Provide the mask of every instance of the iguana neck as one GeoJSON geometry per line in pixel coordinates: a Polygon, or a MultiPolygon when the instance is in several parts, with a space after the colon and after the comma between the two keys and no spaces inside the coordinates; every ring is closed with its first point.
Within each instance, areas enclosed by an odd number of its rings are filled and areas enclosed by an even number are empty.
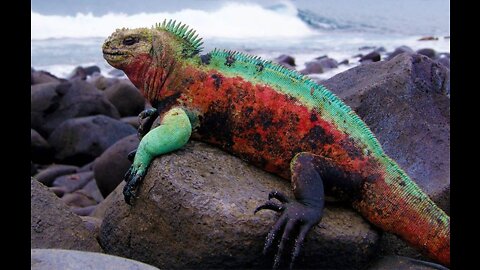
{"type": "Polygon", "coordinates": [[[150,54],[142,54],[133,59],[130,63],[123,68],[124,71],[133,84],[137,87],[150,103],[154,104],[175,94],[176,89],[181,89],[179,84],[178,86],[179,78],[174,73],[179,66],[173,57],[164,58],[160,62],[158,59],[152,58],[150,54]]]}

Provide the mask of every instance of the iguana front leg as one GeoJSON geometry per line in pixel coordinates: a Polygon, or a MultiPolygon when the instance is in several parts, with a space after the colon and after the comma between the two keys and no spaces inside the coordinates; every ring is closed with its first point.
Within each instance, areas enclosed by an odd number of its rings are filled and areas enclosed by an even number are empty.
{"type": "Polygon", "coordinates": [[[285,195],[277,191],[273,191],[269,194],[269,201],[256,208],[255,213],[263,209],[268,209],[283,213],[282,214],[267,236],[264,249],[264,255],[270,250],[275,239],[281,234],[281,237],[277,252],[275,256],[273,268],[275,269],[279,267],[284,256],[286,244],[290,241],[294,241],[293,251],[291,253],[290,268],[293,268],[294,263],[299,254],[305,238],[307,234],[321,219],[323,215],[324,201],[324,189],[323,182],[316,165],[317,156],[305,152],[297,154],[292,160],[290,164],[291,178],[295,200],[289,198],[285,195]],[[270,201],[273,197],[282,203],[280,204],[270,201]]]}
{"type": "Polygon", "coordinates": [[[135,196],[135,190],[142,181],[153,158],[159,155],[167,153],[178,149],[185,145],[189,139],[192,131],[192,126],[186,112],[181,107],[175,107],[165,113],[163,116],[159,126],[151,130],[143,136],[140,142],[135,155],[133,163],[123,179],[127,182],[124,188],[123,192],[125,200],[128,204],[131,204],[131,198],[135,196]]]}

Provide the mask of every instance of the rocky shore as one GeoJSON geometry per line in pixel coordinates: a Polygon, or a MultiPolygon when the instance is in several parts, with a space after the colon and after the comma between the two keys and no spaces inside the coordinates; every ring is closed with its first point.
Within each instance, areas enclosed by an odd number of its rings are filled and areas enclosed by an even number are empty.
{"type": "MultiPolygon", "coordinates": [[[[266,200],[269,190],[277,189],[291,195],[289,183],[250,165],[235,157],[203,143],[192,141],[180,150],[155,159],[138,193],[140,197],[132,207],[123,202],[122,179],[130,164],[126,155],[138,146],[139,141],[136,134],[138,113],[150,106],[135,87],[123,77],[103,77],[98,66],[76,68],[67,78],[58,78],[47,72],[31,69],[31,227],[32,269],[63,269],[58,256],[76,265],[95,259],[113,269],[126,269],[137,260],[136,269],[152,269],[149,265],[162,269],[227,269],[269,269],[273,256],[261,254],[264,239],[275,219],[275,213],[266,211],[253,215],[254,208],[266,200]],[[60,255],[58,249],[71,250],[69,254],[60,255]]],[[[416,51],[402,45],[389,53],[382,48],[360,48],[356,63],[321,55],[311,60],[299,72],[318,80],[352,107],[377,136],[384,149],[441,208],[450,213],[450,55],[427,48],[416,51]],[[314,76],[337,69],[343,65],[354,66],[326,80],[320,80],[314,76]]],[[[297,267],[321,269],[445,269],[423,261],[430,261],[392,235],[379,231],[348,206],[338,202],[327,203],[323,220],[309,235],[297,267]]],[[[297,69],[294,56],[281,55],[273,60],[291,69],[297,69]]]]}

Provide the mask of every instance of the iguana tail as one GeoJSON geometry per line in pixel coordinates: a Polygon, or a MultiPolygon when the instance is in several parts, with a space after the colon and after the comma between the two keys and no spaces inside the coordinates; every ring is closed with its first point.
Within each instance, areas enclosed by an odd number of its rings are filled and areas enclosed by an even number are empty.
{"type": "Polygon", "coordinates": [[[377,172],[377,174],[364,184],[361,198],[354,203],[354,207],[365,217],[371,222],[383,230],[397,235],[412,246],[417,248],[423,253],[440,263],[449,266],[450,264],[450,218],[444,211],[437,207],[433,201],[406,175],[394,161],[387,157],[385,157],[382,162],[383,172],[377,172]]]}

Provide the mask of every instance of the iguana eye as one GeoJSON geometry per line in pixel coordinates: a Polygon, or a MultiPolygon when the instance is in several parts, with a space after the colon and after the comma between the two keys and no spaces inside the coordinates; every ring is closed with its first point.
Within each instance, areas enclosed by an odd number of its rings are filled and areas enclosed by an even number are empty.
{"type": "Polygon", "coordinates": [[[134,44],[138,42],[139,40],[138,38],[132,37],[128,37],[124,39],[122,43],[123,43],[123,45],[129,46],[134,44]]]}

